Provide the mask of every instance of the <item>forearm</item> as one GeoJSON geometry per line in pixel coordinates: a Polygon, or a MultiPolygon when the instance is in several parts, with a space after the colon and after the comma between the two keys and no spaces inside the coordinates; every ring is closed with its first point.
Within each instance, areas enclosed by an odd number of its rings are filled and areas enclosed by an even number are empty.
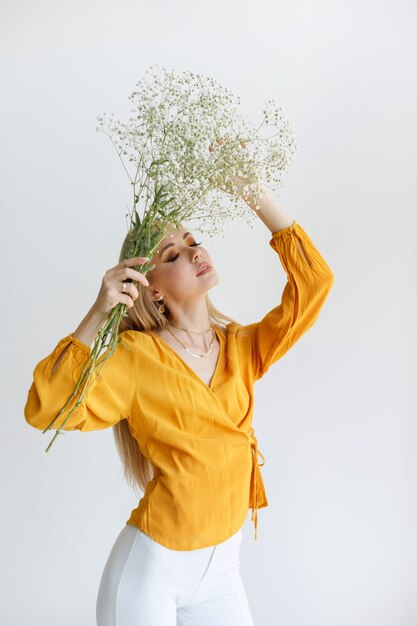
{"type": "Polygon", "coordinates": [[[99,328],[104,320],[102,314],[96,311],[95,307],[91,307],[91,308],[86,315],[77,328],[72,334],[76,338],[85,344],[90,346],[95,340],[98,334],[99,328]]]}
{"type": "Polygon", "coordinates": [[[280,205],[276,196],[270,188],[264,183],[261,184],[264,191],[261,197],[257,199],[258,209],[256,209],[256,205],[252,193],[246,196],[242,196],[246,203],[256,212],[259,217],[269,229],[273,233],[292,225],[293,219],[280,205]]]}
{"type": "MultiPolygon", "coordinates": [[[[74,337],[83,343],[91,347],[91,345],[96,339],[98,332],[98,328],[103,320],[103,316],[92,307],[80,323],[75,331],[71,333],[74,337]]],[[[53,375],[64,355],[70,346],[68,345],[59,356],[52,370],[52,375],[53,375]]]]}
{"type": "MultiPolygon", "coordinates": [[[[248,194],[243,194],[243,185],[238,189],[241,196],[248,205],[253,209],[268,228],[273,233],[292,225],[294,220],[280,205],[276,196],[270,188],[264,183],[262,183],[263,193],[256,203],[251,192],[248,194]],[[255,206],[258,205],[258,210],[255,206]]],[[[298,242],[299,249],[306,261],[307,261],[300,242],[298,242]]]]}

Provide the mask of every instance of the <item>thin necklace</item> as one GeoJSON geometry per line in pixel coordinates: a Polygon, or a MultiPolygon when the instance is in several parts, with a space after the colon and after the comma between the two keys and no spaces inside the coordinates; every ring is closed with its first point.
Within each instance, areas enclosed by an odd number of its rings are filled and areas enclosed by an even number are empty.
{"type": "Polygon", "coordinates": [[[175,326],[170,322],[167,324],[174,328],[182,330],[189,333],[196,334],[205,334],[211,330],[212,330],[212,326],[210,325],[207,330],[201,331],[193,331],[185,329],[181,327],[177,327],[175,326]]]}
{"type": "Polygon", "coordinates": [[[195,357],[200,357],[200,358],[208,356],[212,350],[213,345],[214,341],[214,336],[215,334],[213,329],[211,329],[213,333],[213,334],[208,352],[204,354],[196,354],[189,350],[189,348],[182,343],[180,339],[173,334],[171,330],[170,330],[167,325],[167,329],[170,333],[187,351],[191,355],[195,357]]]}

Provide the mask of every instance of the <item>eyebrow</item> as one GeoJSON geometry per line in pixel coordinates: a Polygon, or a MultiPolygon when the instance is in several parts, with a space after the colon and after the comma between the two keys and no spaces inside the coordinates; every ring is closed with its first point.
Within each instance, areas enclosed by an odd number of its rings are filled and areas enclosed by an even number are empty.
{"type": "MultiPolygon", "coordinates": [[[[165,246],[164,247],[159,254],[159,257],[161,257],[163,252],[168,248],[175,245],[174,243],[170,243],[165,246]]],[[[192,233],[188,232],[187,232],[183,235],[183,239],[185,239],[187,235],[192,235],[192,233]]]]}

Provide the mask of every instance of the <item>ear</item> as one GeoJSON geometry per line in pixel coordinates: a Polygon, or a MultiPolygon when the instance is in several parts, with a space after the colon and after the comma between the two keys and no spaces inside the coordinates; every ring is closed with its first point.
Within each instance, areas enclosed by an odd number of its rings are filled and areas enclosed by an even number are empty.
{"type": "Polygon", "coordinates": [[[160,291],[153,289],[152,288],[151,300],[154,301],[160,300],[163,296],[160,291]]]}

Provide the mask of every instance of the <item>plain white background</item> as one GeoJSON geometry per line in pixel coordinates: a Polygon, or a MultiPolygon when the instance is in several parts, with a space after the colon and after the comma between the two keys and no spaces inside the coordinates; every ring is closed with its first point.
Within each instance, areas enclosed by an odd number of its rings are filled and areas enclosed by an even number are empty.
{"type": "MultiPolygon", "coordinates": [[[[335,273],[335,284],[315,326],[257,384],[254,424],[265,464],[262,470],[270,506],[259,510],[259,537],[255,543],[249,509],[241,555],[242,573],[256,626],[414,626],[417,622],[416,469],[416,175],[416,7],[412,1],[223,2],[46,1],[1,0],[1,183],[2,403],[1,622],[10,626],[93,626],[98,583],[110,549],[138,499],[124,480],[111,429],[92,433],[73,432],[59,438],[47,455],[44,451],[52,436],[33,429],[24,421],[23,410],[36,362],[51,352],[60,338],[73,331],[96,298],[104,271],[116,263],[126,228],[125,212],[130,203],[130,184],[107,137],[95,132],[96,115],[110,111],[122,117],[131,108],[127,97],[149,64],[210,74],[238,94],[254,120],[268,97],[276,98],[295,130],[298,149],[278,196],[285,210],[303,226],[335,273]]],[[[205,240],[221,280],[209,294],[218,308],[243,323],[254,322],[279,303],[287,276],[269,244],[270,233],[260,219],[253,230],[243,223],[228,224],[224,238],[205,240]]]]}

